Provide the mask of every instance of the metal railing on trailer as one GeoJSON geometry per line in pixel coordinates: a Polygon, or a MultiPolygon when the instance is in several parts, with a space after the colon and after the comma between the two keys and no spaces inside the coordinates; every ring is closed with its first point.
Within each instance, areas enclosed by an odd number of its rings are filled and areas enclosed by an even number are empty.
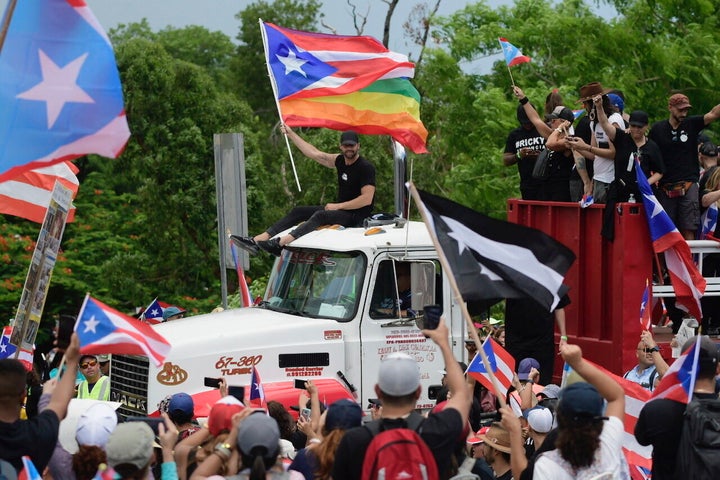
{"type": "MultiPolygon", "coordinates": [[[[693,255],[696,260],[699,272],[702,272],[706,254],[720,254],[720,242],[712,240],[689,240],[687,242],[693,255]]],[[[665,298],[675,296],[672,284],[653,284],[652,292],[654,297],[661,297],[665,298]]],[[[720,277],[705,277],[707,284],[704,296],[720,296],[720,277]]]]}

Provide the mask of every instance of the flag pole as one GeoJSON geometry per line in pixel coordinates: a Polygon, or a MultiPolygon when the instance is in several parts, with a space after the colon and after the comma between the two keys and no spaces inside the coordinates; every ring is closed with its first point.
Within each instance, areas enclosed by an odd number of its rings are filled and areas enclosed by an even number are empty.
{"type": "MultiPolygon", "coordinates": [[[[269,52],[266,33],[263,20],[258,18],[261,29],[261,33],[264,49],[267,69],[270,80],[274,98],[281,123],[282,123],[282,115],[278,97],[278,91],[277,86],[269,61],[269,52]]],[[[288,136],[284,133],[285,142],[289,155],[293,172],[298,190],[300,193],[302,191],[292,153],[288,136]]]]}
{"type": "Polygon", "coordinates": [[[477,331],[474,326],[466,304],[463,299],[449,263],[440,244],[427,216],[424,205],[412,181],[407,183],[412,197],[420,208],[419,211],[424,222],[428,229],[429,234],[437,252],[440,263],[443,269],[447,274],[447,278],[451,286],[456,303],[460,306],[463,317],[465,319],[470,335],[475,343],[476,349],[481,356],[483,364],[494,387],[496,395],[502,408],[506,406],[505,397],[502,393],[500,384],[493,372],[486,354],[483,349],[477,331]]]}
{"type": "Polygon", "coordinates": [[[1,54],[4,44],[10,24],[17,2],[17,0],[11,0],[8,4],[4,15],[2,21],[0,28],[0,52],[1,54]]]}

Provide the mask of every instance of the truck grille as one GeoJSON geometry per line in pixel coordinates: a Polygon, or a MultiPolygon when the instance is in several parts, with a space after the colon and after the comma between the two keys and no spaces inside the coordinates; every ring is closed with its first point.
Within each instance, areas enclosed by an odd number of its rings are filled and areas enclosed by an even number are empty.
{"type": "Polygon", "coordinates": [[[117,412],[124,418],[128,416],[147,415],[148,411],[147,405],[148,371],[149,362],[147,357],[119,355],[113,354],[112,356],[110,378],[111,376],[111,387],[110,400],[122,403],[117,412]]]}

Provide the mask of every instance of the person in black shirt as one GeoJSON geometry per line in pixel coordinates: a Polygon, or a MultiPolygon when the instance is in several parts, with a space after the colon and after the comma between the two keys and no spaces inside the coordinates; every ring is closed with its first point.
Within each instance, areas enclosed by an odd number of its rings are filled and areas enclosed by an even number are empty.
{"type": "Polygon", "coordinates": [[[504,166],[518,165],[518,172],[520,176],[520,192],[523,200],[540,200],[542,181],[532,177],[533,168],[539,154],[544,149],[545,139],[529,119],[523,105],[518,105],[517,116],[520,126],[511,131],[507,138],[503,159],[504,166]]]}
{"type": "Polygon", "coordinates": [[[669,118],[655,123],[650,129],[649,138],[656,142],[663,153],[663,157],[666,168],[665,174],[660,183],[657,198],[676,226],[687,240],[694,239],[699,223],[698,183],[699,175],[697,152],[697,137],[706,126],[720,118],[720,103],[712,108],[708,113],[701,115],[687,116],[692,107],[687,96],[678,93],[671,96],[668,102],[669,118]]]}
{"type": "Polygon", "coordinates": [[[281,129],[305,155],[322,165],[337,170],[338,191],[337,202],[318,206],[298,206],[262,233],[253,237],[233,237],[238,246],[253,254],[261,249],[279,257],[285,245],[323,225],[337,224],[347,227],[361,226],[364,219],[371,215],[374,200],[375,188],[375,168],[369,161],[360,155],[360,142],[357,133],[353,131],[343,131],[340,140],[340,149],[342,153],[338,155],[321,151],[303,139],[289,127],[282,125],[281,129]],[[301,222],[304,222],[289,233],[277,238],[273,238],[279,233],[301,222]]]}

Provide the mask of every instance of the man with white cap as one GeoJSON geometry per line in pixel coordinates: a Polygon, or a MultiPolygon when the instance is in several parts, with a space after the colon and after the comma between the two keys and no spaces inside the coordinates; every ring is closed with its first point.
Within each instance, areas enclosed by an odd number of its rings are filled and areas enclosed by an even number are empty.
{"type": "MultiPolygon", "coordinates": [[[[431,450],[441,476],[451,468],[449,463],[463,429],[466,424],[471,403],[471,393],[465,381],[463,373],[457,361],[453,356],[448,337],[450,332],[443,320],[435,330],[422,330],[423,334],[437,345],[444,359],[447,384],[452,395],[441,412],[429,414],[416,431],[431,450]]],[[[402,353],[394,353],[387,356],[381,363],[375,391],[383,406],[378,427],[384,430],[396,428],[407,428],[415,421],[413,412],[421,392],[420,373],[416,361],[411,357],[402,353]]],[[[356,427],[346,432],[337,449],[332,475],[333,479],[353,480],[360,479],[366,451],[374,436],[370,428],[356,427]]]]}

